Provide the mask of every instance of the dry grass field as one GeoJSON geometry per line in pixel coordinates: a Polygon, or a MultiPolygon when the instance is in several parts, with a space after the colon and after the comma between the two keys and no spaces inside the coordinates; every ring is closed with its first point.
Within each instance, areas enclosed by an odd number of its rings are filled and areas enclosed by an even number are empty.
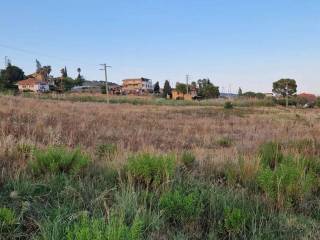
{"type": "MultiPolygon", "coordinates": [[[[0,96],[0,103],[0,203],[6,208],[15,209],[16,220],[15,224],[2,223],[3,239],[194,239],[318,239],[320,230],[316,227],[320,218],[320,201],[317,196],[318,190],[318,160],[310,163],[295,175],[295,168],[290,165],[290,173],[279,172],[288,186],[294,181],[310,183],[310,187],[271,190],[278,173],[274,165],[286,162],[281,155],[315,159],[320,157],[320,109],[287,109],[280,107],[238,107],[230,109],[214,106],[174,106],[113,104],[48,100],[8,96],[0,96]],[[50,174],[40,178],[30,170],[30,161],[42,159],[32,150],[45,151],[50,147],[63,147],[70,150],[78,148],[87,155],[91,163],[88,169],[77,177],[66,177],[69,168],[57,167],[61,174],[50,174]],[[164,175],[169,182],[164,181],[160,191],[151,191],[156,178],[157,167],[150,172],[146,181],[146,172],[137,173],[151,162],[149,158],[170,155],[178,161],[174,177],[166,169],[164,175]],[[115,237],[95,238],[85,226],[97,223],[92,218],[108,218],[113,210],[119,221],[119,212],[131,209],[118,224],[125,224],[125,228],[120,231],[108,219],[106,227],[97,226],[96,231],[108,234],[112,231],[119,231],[115,237]],[[62,218],[76,215],[84,211],[89,212],[90,219],[64,221],[66,228],[61,224],[57,224],[62,218]],[[141,221],[148,222],[148,227],[141,227],[140,237],[134,238],[130,231],[141,221]],[[156,208],[138,202],[147,184],[148,200],[155,204],[156,208]],[[106,168],[115,170],[116,176],[110,175],[105,183],[102,171],[106,168]],[[261,145],[271,142],[281,145],[281,154],[274,145],[261,151],[261,145]],[[135,223],[136,214],[140,216],[143,211],[145,219],[135,223]],[[151,197],[150,191],[161,199],[159,203],[151,197]],[[43,213],[35,207],[54,209],[43,213]],[[212,185],[212,190],[203,190],[202,185],[212,185]],[[263,161],[267,161],[271,170],[264,168],[263,161]],[[270,174],[276,174],[272,181],[266,180],[270,174]],[[172,216],[165,215],[168,209],[176,214],[172,216]],[[132,237],[121,237],[122,230],[132,237]],[[186,205],[173,204],[186,200],[186,205]],[[264,208],[272,215],[263,215],[264,208]],[[309,169],[315,169],[309,179],[309,169]],[[28,210],[23,210],[23,204],[28,204],[28,210]],[[142,157],[141,153],[149,153],[148,157],[142,157]],[[203,195],[205,191],[207,198],[197,199],[203,195]],[[127,171],[131,177],[122,177],[127,171]],[[187,193],[182,190],[188,184],[187,193]],[[199,209],[196,213],[188,208],[199,209]],[[255,208],[250,209],[252,201],[255,208]],[[212,230],[208,224],[217,228],[212,230]],[[139,155],[142,159],[139,167],[139,155]],[[210,210],[203,210],[210,206],[210,210]]],[[[53,171],[51,165],[44,171],[53,171]]],[[[45,165],[38,165],[38,170],[45,165]]]]}
{"type": "Polygon", "coordinates": [[[225,110],[220,107],[176,106],[159,106],[122,104],[86,103],[62,101],[51,101],[13,97],[0,97],[0,146],[1,156],[13,150],[16,145],[27,143],[41,148],[51,145],[64,145],[72,148],[78,146],[93,154],[98,146],[102,144],[116,144],[120,155],[126,155],[130,152],[147,151],[164,153],[169,152],[179,153],[185,150],[190,150],[196,154],[198,160],[223,161],[233,159],[239,154],[254,155],[261,144],[268,141],[276,140],[282,142],[305,140],[320,141],[320,110],[303,110],[265,107],[249,108],[238,108],[231,110],[225,110]]]}

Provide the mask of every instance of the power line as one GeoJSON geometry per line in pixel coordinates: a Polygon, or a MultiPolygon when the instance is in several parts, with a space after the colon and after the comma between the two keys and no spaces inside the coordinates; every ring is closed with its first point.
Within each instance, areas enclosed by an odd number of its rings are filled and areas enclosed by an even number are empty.
{"type": "Polygon", "coordinates": [[[4,48],[18,52],[21,52],[27,54],[35,56],[33,57],[39,56],[49,58],[54,58],[58,60],[60,60],[72,62],[76,62],[81,64],[81,63],[87,65],[93,65],[95,64],[79,61],[79,59],[66,58],[52,55],[48,55],[48,54],[32,50],[28,50],[24,48],[21,48],[4,44],[0,43],[0,48],[4,48]]]}

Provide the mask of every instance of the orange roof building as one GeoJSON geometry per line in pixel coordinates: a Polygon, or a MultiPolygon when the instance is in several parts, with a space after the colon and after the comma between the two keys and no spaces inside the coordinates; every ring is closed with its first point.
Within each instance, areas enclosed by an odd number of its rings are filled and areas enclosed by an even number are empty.
{"type": "Polygon", "coordinates": [[[39,80],[35,78],[29,78],[18,82],[18,87],[19,91],[24,91],[41,92],[48,92],[49,90],[49,85],[47,82],[39,80]]]}

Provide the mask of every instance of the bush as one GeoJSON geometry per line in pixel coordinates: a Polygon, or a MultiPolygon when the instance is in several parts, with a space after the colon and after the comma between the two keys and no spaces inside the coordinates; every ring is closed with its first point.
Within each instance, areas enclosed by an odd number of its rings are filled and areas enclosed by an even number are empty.
{"type": "Polygon", "coordinates": [[[237,208],[232,208],[228,207],[224,209],[224,227],[227,232],[231,234],[237,234],[241,232],[245,227],[247,220],[247,216],[245,211],[241,209],[237,208]]]}
{"type": "Polygon", "coordinates": [[[232,102],[228,101],[224,103],[224,109],[233,109],[233,105],[232,102]]]}
{"type": "Polygon", "coordinates": [[[192,167],[194,164],[196,160],[196,158],[193,154],[192,152],[186,151],[184,152],[183,153],[181,157],[181,160],[185,167],[186,166],[188,168],[192,167]]]}
{"type": "Polygon", "coordinates": [[[260,152],[259,150],[261,163],[264,167],[269,167],[272,169],[273,169],[282,161],[283,157],[283,155],[281,151],[281,145],[275,142],[267,142],[260,147],[260,152]]]}
{"type": "Polygon", "coordinates": [[[164,183],[169,181],[173,175],[175,170],[175,160],[173,156],[167,155],[159,155],[143,154],[139,154],[128,159],[128,163],[126,167],[128,172],[134,179],[137,182],[143,183],[147,186],[158,186],[164,183]]]}
{"type": "Polygon", "coordinates": [[[127,226],[124,222],[123,218],[116,216],[112,216],[107,224],[104,219],[92,219],[86,216],[82,216],[79,222],[74,223],[71,227],[68,228],[66,232],[67,240],[89,240],[87,239],[96,240],[101,240],[105,239],[112,240],[138,240],[143,239],[142,237],[144,230],[144,223],[140,220],[138,218],[134,220],[131,226],[127,226]]]}
{"type": "Polygon", "coordinates": [[[48,172],[51,173],[70,173],[75,174],[79,172],[82,168],[88,165],[89,161],[88,156],[82,153],[79,149],[73,150],[68,150],[62,147],[51,147],[45,150],[36,150],[34,153],[34,158],[29,164],[34,174],[44,174],[48,172]]]}
{"type": "Polygon", "coordinates": [[[102,144],[97,147],[97,154],[100,159],[104,158],[110,161],[112,160],[117,151],[117,146],[114,144],[102,144]]]}
{"type": "Polygon", "coordinates": [[[171,192],[168,192],[161,196],[160,201],[160,207],[164,212],[166,219],[170,222],[179,225],[185,223],[189,223],[189,222],[197,219],[200,215],[202,211],[202,205],[200,195],[198,192],[192,191],[188,193],[182,190],[175,190],[171,192]]]}
{"type": "Polygon", "coordinates": [[[291,157],[287,157],[273,169],[267,167],[263,167],[258,174],[258,183],[261,188],[271,200],[275,203],[277,208],[289,207],[293,204],[297,204],[302,202],[308,195],[310,195],[315,186],[316,182],[316,176],[311,172],[307,172],[303,162],[291,158],[291,157]]]}

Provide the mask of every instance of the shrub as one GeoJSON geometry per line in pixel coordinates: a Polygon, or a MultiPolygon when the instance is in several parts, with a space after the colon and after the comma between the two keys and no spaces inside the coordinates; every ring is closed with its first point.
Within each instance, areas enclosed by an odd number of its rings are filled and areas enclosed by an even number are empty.
{"type": "Polygon", "coordinates": [[[181,160],[186,167],[189,168],[193,166],[196,160],[196,158],[193,154],[192,152],[186,151],[184,152],[183,153],[181,157],[181,160]]]}
{"type": "Polygon", "coordinates": [[[164,212],[165,216],[169,222],[176,224],[180,224],[187,223],[191,221],[196,220],[200,215],[202,211],[202,205],[200,195],[198,192],[192,191],[188,193],[180,189],[181,190],[176,190],[168,192],[161,196],[160,201],[160,207],[164,212]]]}
{"type": "Polygon", "coordinates": [[[230,147],[232,144],[232,140],[228,137],[224,137],[220,139],[217,141],[217,144],[222,147],[230,147]]]}
{"type": "Polygon", "coordinates": [[[307,172],[305,166],[300,162],[298,160],[296,161],[290,157],[286,157],[282,163],[278,164],[275,169],[271,169],[267,167],[262,168],[258,174],[258,183],[261,188],[267,195],[275,203],[277,208],[289,207],[293,204],[301,202],[311,193],[314,188],[316,181],[315,175],[311,172],[307,172]]]}
{"type": "Polygon", "coordinates": [[[241,232],[245,227],[247,220],[247,216],[245,211],[241,209],[237,208],[232,208],[228,207],[224,209],[224,227],[227,232],[233,234],[237,234],[241,232]]]}
{"type": "Polygon", "coordinates": [[[260,156],[261,164],[265,167],[267,166],[273,169],[281,162],[283,158],[283,154],[282,154],[280,145],[278,143],[272,142],[267,142],[260,147],[260,156]]]}
{"type": "Polygon", "coordinates": [[[90,218],[86,216],[82,216],[79,222],[74,223],[72,226],[68,228],[66,232],[67,240],[86,240],[90,239],[95,240],[101,240],[105,239],[112,240],[138,240],[143,239],[142,237],[144,230],[144,223],[140,219],[136,218],[133,222],[131,226],[127,226],[124,222],[123,218],[116,216],[112,216],[107,224],[104,219],[96,219],[90,218]]]}
{"type": "Polygon", "coordinates": [[[51,173],[59,173],[59,172],[76,174],[78,172],[84,167],[88,165],[89,161],[88,156],[82,153],[79,149],[73,150],[68,150],[62,147],[51,147],[45,150],[36,150],[34,153],[34,159],[30,162],[30,166],[32,170],[35,174],[43,174],[48,172],[51,173]]]}
{"type": "Polygon", "coordinates": [[[11,225],[16,223],[16,218],[15,214],[11,209],[3,207],[4,208],[0,208],[0,222],[2,226],[5,225],[11,225]]]}
{"type": "Polygon", "coordinates": [[[228,101],[224,103],[224,109],[233,109],[233,105],[232,102],[228,101]]]}
{"type": "Polygon", "coordinates": [[[175,160],[173,156],[167,155],[152,155],[147,153],[145,154],[140,154],[133,156],[128,159],[128,163],[126,167],[129,174],[133,177],[136,182],[142,183],[148,186],[152,185],[153,186],[158,186],[161,184],[169,181],[173,175],[175,170],[175,160]]]}
{"type": "Polygon", "coordinates": [[[110,161],[113,158],[117,151],[117,146],[114,144],[102,144],[97,147],[97,154],[100,159],[105,158],[110,161]]]}

